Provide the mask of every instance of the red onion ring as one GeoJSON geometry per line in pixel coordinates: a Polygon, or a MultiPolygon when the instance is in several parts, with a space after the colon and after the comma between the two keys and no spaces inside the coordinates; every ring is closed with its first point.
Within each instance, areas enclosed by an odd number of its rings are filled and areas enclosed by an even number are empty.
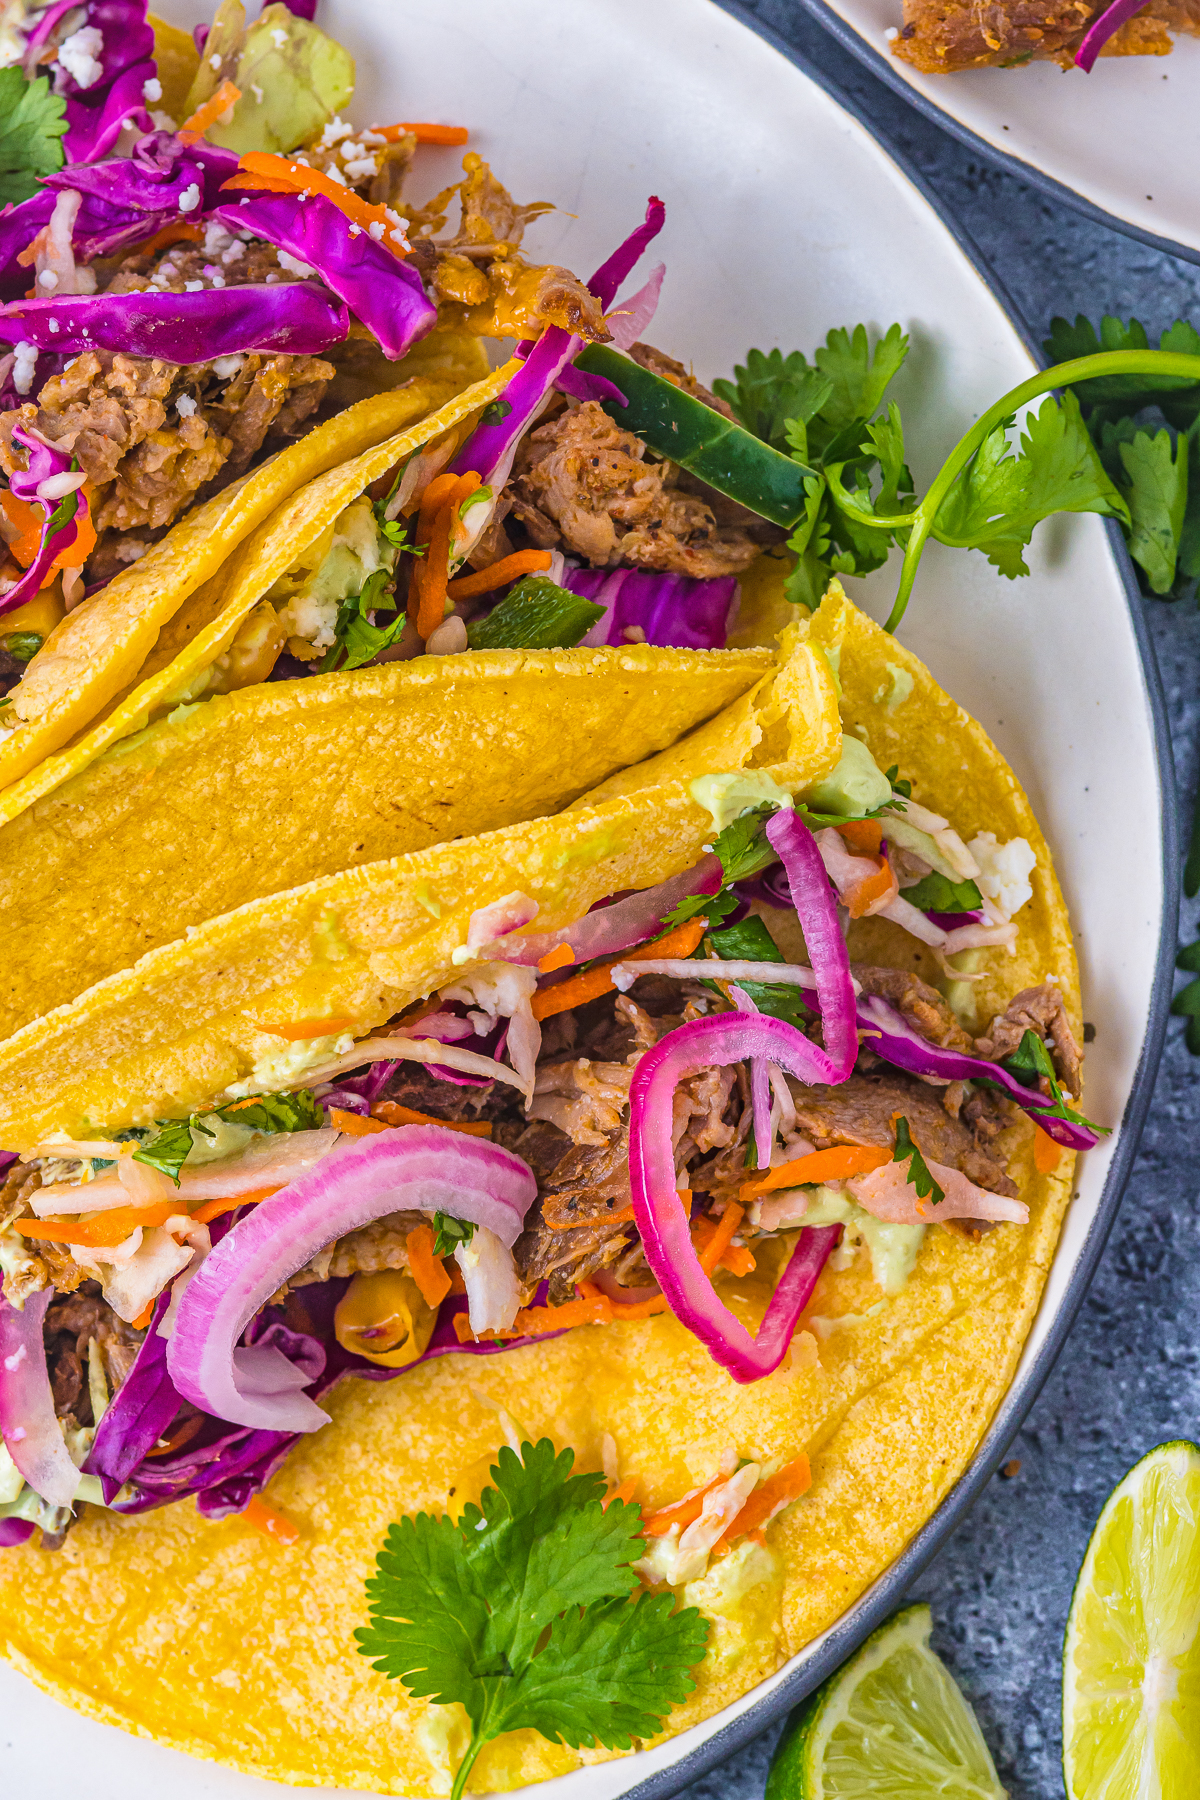
{"type": "Polygon", "coordinates": [[[0,1436],[25,1481],[43,1500],[56,1507],[71,1506],[81,1475],[69,1456],[55,1411],[42,1334],[43,1322],[54,1292],[48,1287],[29,1297],[20,1312],[7,1301],[0,1301],[0,1436]]]}

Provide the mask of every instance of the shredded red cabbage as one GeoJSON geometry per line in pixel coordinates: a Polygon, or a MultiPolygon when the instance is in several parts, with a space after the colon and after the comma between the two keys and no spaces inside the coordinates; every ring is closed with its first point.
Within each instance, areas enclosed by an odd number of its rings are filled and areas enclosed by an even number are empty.
{"type": "Polygon", "coordinates": [[[103,42],[98,59],[102,72],[95,82],[84,89],[60,64],[55,89],[66,97],[67,130],[63,146],[68,164],[92,163],[110,151],[128,120],[149,129],[150,121],[144,105],[143,85],[155,75],[154,34],[148,22],[146,0],[87,0],[83,24],[100,32],[103,42]]]}
{"type": "Polygon", "coordinates": [[[329,289],[344,300],[352,313],[369,329],[389,359],[398,359],[431,330],[437,319],[437,305],[427,297],[417,269],[353,223],[331,200],[315,192],[306,198],[286,193],[266,193],[218,206],[214,215],[231,230],[247,229],[314,269],[329,289]]]}
{"type": "Polygon", "coordinates": [[[567,569],[561,585],[606,609],[583,640],[583,646],[624,645],[630,641],[643,641],[653,645],[705,649],[723,648],[740,589],[736,577],[701,579],[644,569],[567,569]],[[633,640],[626,634],[634,628],[645,635],[633,640]]]}
{"type": "Polygon", "coordinates": [[[628,406],[628,399],[615,384],[606,378],[569,365],[559,375],[556,385],[559,391],[582,402],[612,402],[624,408],[628,406]]]}
{"type": "Polygon", "coordinates": [[[157,290],[25,300],[0,307],[0,342],[28,341],[40,348],[72,353],[99,348],[185,364],[240,352],[261,351],[316,355],[346,338],[349,322],[346,306],[315,281],[272,284],[252,284],[179,293],[157,290]]]}
{"type": "Polygon", "coordinates": [[[28,450],[29,466],[27,471],[14,471],[8,484],[15,498],[40,505],[46,515],[37,554],[18,582],[0,597],[0,617],[27,603],[47,584],[57,558],[75,543],[88,516],[88,504],[82,488],[76,491],[74,516],[51,532],[49,526],[59,502],[39,495],[37,489],[47,479],[69,471],[71,458],[68,454],[30,435],[20,426],[14,426],[13,440],[28,450]]]}

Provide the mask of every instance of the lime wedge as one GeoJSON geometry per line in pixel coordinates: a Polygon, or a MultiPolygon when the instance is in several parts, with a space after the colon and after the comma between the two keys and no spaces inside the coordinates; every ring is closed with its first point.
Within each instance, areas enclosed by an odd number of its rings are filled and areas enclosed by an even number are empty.
{"type": "Polygon", "coordinates": [[[764,1800],[902,1800],[1004,1800],[1004,1793],[972,1709],[930,1644],[932,1620],[928,1606],[915,1604],[901,1610],[875,1632],[858,1652],[793,1713],[772,1763],[764,1800]]]}
{"type": "Polygon", "coordinates": [[[1182,1440],[1157,1447],[1140,1461],[1111,1494],[1095,1527],[1073,1594],[1064,1647],[1063,1690],[1064,1779],[1069,1800],[1123,1800],[1126,1795],[1155,1800],[1195,1800],[1200,1794],[1200,1447],[1182,1440]]]}

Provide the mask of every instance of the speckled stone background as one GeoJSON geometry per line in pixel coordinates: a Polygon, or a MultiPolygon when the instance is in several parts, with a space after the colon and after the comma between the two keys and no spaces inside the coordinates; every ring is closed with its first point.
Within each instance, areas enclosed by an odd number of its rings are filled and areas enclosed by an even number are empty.
{"type": "MultiPolygon", "coordinates": [[[[910,1592],[933,1608],[936,1645],[972,1700],[1011,1800],[1061,1800],[1060,1667],[1062,1635],[1071,1589],[1092,1525],[1108,1493],[1132,1464],[1158,1442],[1200,1435],[1200,1223],[1195,1151],[1200,1144],[1200,1063],[1188,1057],[1179,1021],[1172,1021],[1141,1151],[1109,1245],[1065,1351],[1011,1449],[1021,1468],[1011,1479],[997,1476],[960,1529],[910,1592]]],[[[1054,202],[978,156],[915,111],[833,41],[796,0],[749,0],[748,9],[802,52],[862,108],[965,229],[1040,341],[1055,314],[1135,314],[1155,334],[1181,315],[1200,324],[1200,267],[1158,252],[1054,202]]],[[[1200,759],[1200,614],[1195,606],[1144,602],[1170,709],[1178,785],[1185,799],[1195,791],[1200,759]]],[[[755,1800],[762,1794],[777,1727],[685,1792],[691,1800],[755,1800]]],[[[1195,938],[1200,907],[1184,902],[1183,942],[1195,938]]]]}

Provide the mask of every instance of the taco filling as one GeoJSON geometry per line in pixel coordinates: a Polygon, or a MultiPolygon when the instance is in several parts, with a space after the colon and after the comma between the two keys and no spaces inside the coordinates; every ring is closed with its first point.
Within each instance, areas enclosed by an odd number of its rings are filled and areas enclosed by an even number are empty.
{"type": "MultiPolygon", "coordinates": [[[[946,818],[914,803],[899,770],[881,771],[864,744],[848,736],[834,773],[793,797],[762,770],[694,779],[690,796],[712,815],[711,849],[666,883],[601,899],[573,924],[539,932],[536,903],[517,890],[475,909],[449,979],[364,1038],[348,1017],[269,1021],[257,1035],[251,1070],[186,1115],[23,1144],[8,1162],[0,1214],[5,1369],[25,1371],[4,1385],[0,1531],[13,1544],[41,1525],[44,1544],[61,1542],[81,1498],[134,1514],[192,1494],[209,1518],[243,1510],[301,1435],[328,1421],[319,1400],[346,1373],[385,1380],[443,1354],[493,1355],[590,1324],[609,1328],[669,1311],[738,1383],[759,1382],[785,1363],[821,1270],[869,1265],[881,1309],[901,1293],[931,1229],[953,1233],[955,1256],[971,1258],[983,1233],[1027,1222],[1019,1169],[1047,1170],[1097,1134],[1066,1102],[1080,1095],[1082,1052],[1053,979],[1018,992],[976,1026],[962,952],[1016,944],[1035,856],[1022,838],[1001,843],[978,818],[969,844],[946,818]],[[955,956],[945,994],[907,968],[850,961],[844,931],[869,917],[888,917],[941,957],[955,956]]],[[[643,1569],[650,1582],[694,1581],[736,1516],[762,1525],[807,1483],[756,1465],[724,1474],[737,1490],[656,1523],[643,1569]],[[716,1532],[687,1533],[700,1512],[716,1532]]]]}

